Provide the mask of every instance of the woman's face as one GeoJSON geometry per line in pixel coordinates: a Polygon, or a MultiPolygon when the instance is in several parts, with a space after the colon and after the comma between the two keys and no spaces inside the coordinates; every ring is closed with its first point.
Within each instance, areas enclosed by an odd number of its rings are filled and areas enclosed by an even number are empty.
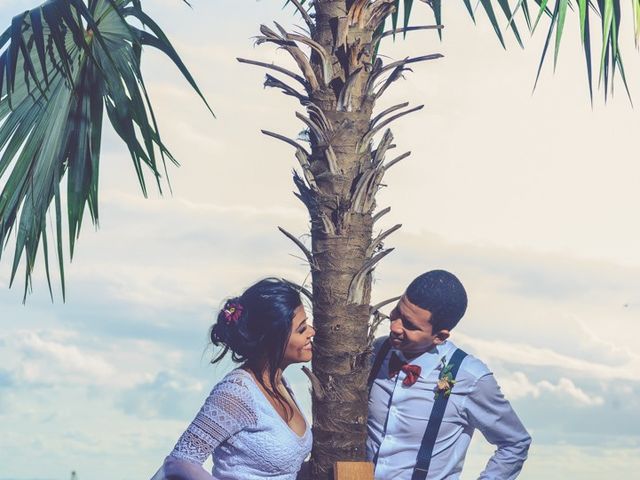
{"type": "Polygon", "coordinates": [[[303,306],[301,305],[295,309],[292,324],[290,337],[286,347],[283,359],[284,367],[293,363],[299,363],[311,361],[312,356],[312,346],[311,339],[315,334],[315,330],[308,322],[307,316],[303,306]]]}

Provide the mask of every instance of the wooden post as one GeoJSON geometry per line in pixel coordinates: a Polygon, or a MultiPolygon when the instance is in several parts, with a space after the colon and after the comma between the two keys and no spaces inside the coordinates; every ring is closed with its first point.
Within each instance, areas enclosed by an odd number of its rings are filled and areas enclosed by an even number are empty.
{"type": "Polygon", "coordinates": [[[334,480],[374,480],[374,468],[373,463],[369,462],[342,461],[334,463],[334,480]]]}

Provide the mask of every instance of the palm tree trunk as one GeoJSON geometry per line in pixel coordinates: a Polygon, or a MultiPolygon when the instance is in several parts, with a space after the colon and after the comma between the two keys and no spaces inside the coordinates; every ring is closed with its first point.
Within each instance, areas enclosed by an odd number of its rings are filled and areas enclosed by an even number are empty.
{"type": "Polygon", "coordinates": [[[390,121],[417,109],[410,109],[397,114],[406,104],[394,107],[371,119],[375,100],[402,72],[406,64],[417,60],[408,59],[385,66],[374,58],[376,45],[385,19],[393,10],[394,0],[316,0],[313,4],[313,18],[297,0],[291,0],[308,24],[309,36],[287,32],[277,23],[275,30],[263,25],[258,43],[271,42],[287,50],[296,62],[302,75],[268,64],[238,59],[277,71],[303,85],[304,93],[268,73],[265,85],[282,89],[287,94],[297,97],[306,109],[306,115],[296,113],[308,130],[310,151],[297,141],[269,131],[263,132],[295,147],[303,175],[293,175],[299,197],[308,209],[311,220],[312,247],[310,251],[292,235],[283,230],[305,253],[312,271],[314,324],[317,330],[312,366],[314,375],[312,477],[319,480],[331,478],[332,463],[339,460],[365,460],[368,360],[371,341],[371,273],[379,261],[392,250],[382,248],[382,240],[400,226],[393,227],[372,240],[374,222],[389,209],[374,216],[375,196],[387,168],[408,153],[385,164],[385,152],[393,147],[391,130],[383,130],[390,121]],[[374,150],[372,146],[373,135],[383,132],[374,150]]]}
{"type": "MultiPolygon", "coordinates": [[[[373,191],[361,184],[361,195],[356,199],[354,193],[359,180],[364,180],[363,174],[369,170],[371,146],[360,143],[369,129],[373,103],[364,99],[363,90],[368,76],[362,67],[365,62],[370,62],[370,55],[364,55],[353,64],[349,64],[350,48],[346,45],[336,48],[336,39],[331,26],[337,30],[348,14],[346,2],[319,2],[315,4],[317,31],[313,38],[332,54],[331,62],[336,75],[329,85],[311,94],[311,101],[320,107],[332,129],[329,142],[332,153],[312,136],[312,157],[323,163],[317,172],[324,175],[317,180],[319,193],[309,210],[312,222],[313,284],[313,308],[314,322],[318,327],[314,345],[313,372],[322,386],[322,392],[315,392],[313,406],[313,428],[312,475],[314,479],[331,478],[331,468],[335,460],[363,460],[365,453],[367,407],[366,366],[371,282],[370,271],[364,267],[370,258],[368,251],[372,238],[373,191]],[[334,172],[330,168],[326,155],[335,155],[334,172]],[[348,87],[345,80],[350,77],[355,78],[348,87]]],[[[373,30],[348,31],[349,40],[364,45],[370,44],[373,30]]],[[[321,71],[321,56],[315,53],[311,59],[316,71],[321,71]]]]}

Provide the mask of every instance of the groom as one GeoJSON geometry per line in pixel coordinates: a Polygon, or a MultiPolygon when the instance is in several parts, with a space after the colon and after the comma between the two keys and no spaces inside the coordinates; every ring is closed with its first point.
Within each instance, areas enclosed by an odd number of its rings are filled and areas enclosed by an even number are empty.
{"type": "Polygon", "coordinates": [[[527,456],[531,438],[501,391],[492,373],[484,363],[459,349],[449,340],[450,332],[466,312],[467,298],[464,287],[453,274],[439,269],[420,275],[411,283],[390,315],[390,336],[375,341],[373,366],[369,380],[370,387],[367,450],[368,459],[375,463],[375,480],[392,480],[458,479],[461,473],[466,452],[475,429],[479,430],[489,442],[497,448],[479,479],[488,480],[509,480],[517,477],[527,456]]]}

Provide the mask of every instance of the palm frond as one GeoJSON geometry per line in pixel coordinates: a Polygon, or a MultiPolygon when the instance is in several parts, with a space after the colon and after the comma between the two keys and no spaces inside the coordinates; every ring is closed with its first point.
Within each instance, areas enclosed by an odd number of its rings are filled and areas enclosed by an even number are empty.
{"type": "Polygon", "coordinates": [[[0,181],[3,186],[0,196],[0,257],[15,230],[16,241],[11,274],[11,284],[24,257],[25,270],[25,296],[29,287],[37,253],[42,242],[47,277],[50,285],[47,234],[47,214],[54,203],[56,249],[64,297],[63,220],[61,185],[65,175],[69,249],[71,258],[86,209],[94,225],[99,224],[98,187],[102,125],[105,112],[113,128],[127,146],[143,193],[147,194],[147,177],[150,173],[161,192],[160,164],[165,168],[166,160],[178,164],[162,141],[140,68],[141,52],[144,46],[156,48],[167,55],[210,109],[192,76],[159,26],[143,11],[140,0],[50,0],[36,8],[17,15],[0,38],[0,181]],[[140,29],[130,23],[131,18],[144,27],[140,29]]]}
{"type": "MultiPolygon", "coordinates": [[[[476,22],[476,9],[481,7],[501,44],[505,48],[505,41],[496,10],[500,9],[507,20],[506,29],[510,29],[519,45],[523,47],[523,41],[516,20],[516,16],[521,16],[530,32],[535,33],[542,19],[549,19],[545,40],[535,80],[534,88],[537,83],[553,38],[553,63],[554,71],[558,61],[568,10],[573,10],[572,0],[475,0],[475,7],[470,0],[462,0],[472,20],[476,22]],[[531,14],[535,13],[535,21],[531,14]]],[[[619,43],[619,36],[622,13],[619,0],[576,0],[580,30],[580,40],[584,52],[590,98],[593,98],[592,33],[589,11],[595,12],[600,19],[601,41],[598,79],[603,88],[606,100],[609,91],[613,92],[613,80],[617,72],[623,82],[627,95],[631,98],[625,73],[619,43]]],[[[402,28],[405,33],[409,30],[413,0],[394,0],[395,9],[390,16],[393,32],[397,29],[401,11],[404,24],[402,28]]],[[[634,39],[636,46],[640,43],[640,0],[631,0],[634,29],[634,39]]],[[[443,25],[443,0],[420,0],[431,8],[437,25],[443,25]]],[[[443,30],[438,28],[438,35],[442,38],[443,30]]]]}

